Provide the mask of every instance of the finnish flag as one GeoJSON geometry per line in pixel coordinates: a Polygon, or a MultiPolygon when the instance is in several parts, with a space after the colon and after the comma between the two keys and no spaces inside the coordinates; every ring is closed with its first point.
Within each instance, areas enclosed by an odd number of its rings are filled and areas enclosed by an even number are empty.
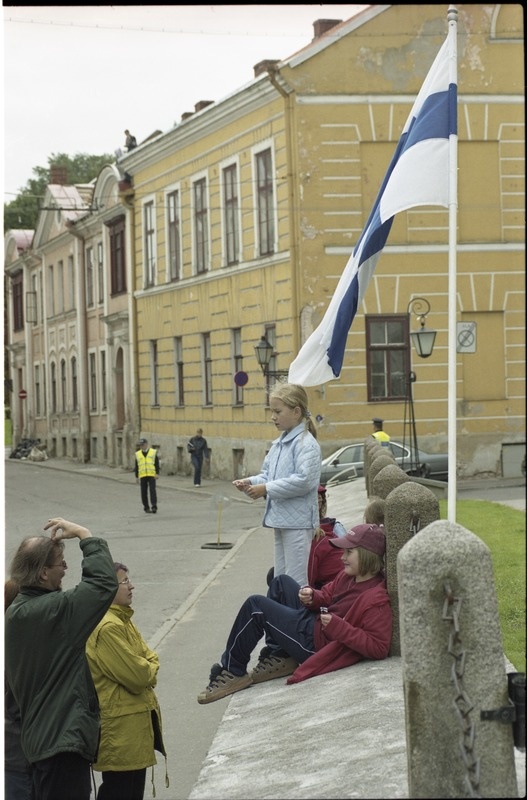
{"type": "Polygon", "coordinates": [[[419,205],[449,205],[449,192],[450,136],[457,136],[457,85],[449,83],[449,39],[447,38],[436,58],[424,82],[411,111],[382,185],[367,222],[341,277],[321,323],[305,342],[289,369],[288,379],[290,383],[306,386],[319,385],[340,376],[348,332],[388,237],[395,214],[419,205]]]}

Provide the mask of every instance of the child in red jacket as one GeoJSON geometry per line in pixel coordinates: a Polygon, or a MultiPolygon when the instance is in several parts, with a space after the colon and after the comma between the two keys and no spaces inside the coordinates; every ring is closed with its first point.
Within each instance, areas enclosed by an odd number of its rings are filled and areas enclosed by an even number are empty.
{"type": "Polygon", "coordinates": [[[341,549],[343,568],[335,579],[318,590],[310,586],[302,587],[288,575],[279,575],[272,580],[267,596],[252,595],[242,605],[232,628],[220,663],[213,665],[206,689],[198,695],[198,702],[204,705],[260,682],[289,675],[288,684],[351,665],[363,659],[382,659],[388,656],[392,632],[392,618],[388,595],[384,582],[385,537],[383,527],[361,523],[342,536],[330,540],[332,546],[341,549]],[[251,674],[246,673],[252,652],[264,634],[267,645],[251,674]]]}

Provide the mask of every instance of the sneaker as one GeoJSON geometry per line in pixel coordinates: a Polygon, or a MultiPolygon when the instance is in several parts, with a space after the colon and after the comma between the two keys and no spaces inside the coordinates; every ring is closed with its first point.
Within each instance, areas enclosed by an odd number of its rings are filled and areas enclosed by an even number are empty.
{"type": "Polygon", "coordinates": [[[153,514],[156,514],[157,512],[157,507],[152,507],[152,509],[151,510],[153,514]]]}
{"type": "Polygon", "coordinates": [[[205,704],[216,701],[250,686],[252,682],[250,675],[246,673],[241,676],[235,675],[225,669],[221,669],[221,672],[213,678],[214,666],[211,672],[211,679],[206,689],[198,695],[197,700],[199,704],[205,704]]]}
{"type": "Polygon", "coordinates": [[[198,483],[195,483],[194,485],[195,487],[199,487],[202,485],[198,483]]]}
{"type": "Polygon", "coordinates": [[[146,508],[144,509],[145,513],[151,513],[151,510],[148,508],[146,508]]]}
{"type": "Polygon", "coordinates": [[[291,675],[299,665],[293,658],[271,655],[260,660],[253,670],[250,676],[253,683],[259,683],[277,678],[291,675]]]}

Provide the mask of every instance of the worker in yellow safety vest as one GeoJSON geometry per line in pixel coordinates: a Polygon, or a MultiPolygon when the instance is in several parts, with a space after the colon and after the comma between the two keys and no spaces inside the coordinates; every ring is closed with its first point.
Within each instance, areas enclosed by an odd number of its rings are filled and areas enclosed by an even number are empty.
{"type": "Polygon", "coordinates": [[[387,446],[390,440],[390,436],[383,430],[383,420],[379,418],[373,418],[372,422],[373,422],[374,431],[372,435],[382,446],[387,446]]]}
{"type": "Polygon", "coordinates": [[[157,513],[157,497],[156,482],[159,476],[159,460],[156,448],[149,447],[147,439],[143,438],[139,441],[140,448],[135,452],[135,471],[136,483],[140,483],[141,497],[145,513],[157,513]]]}

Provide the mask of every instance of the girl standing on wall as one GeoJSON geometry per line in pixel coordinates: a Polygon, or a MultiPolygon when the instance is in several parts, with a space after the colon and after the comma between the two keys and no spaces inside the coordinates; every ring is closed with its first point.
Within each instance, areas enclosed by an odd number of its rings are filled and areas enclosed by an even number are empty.
{"type": "Polygon", "coordinates": [[[272,391],[269,400],[272,422],[281,434],[273,443],[265,458],[259,475],[233,481],[233,485],[253,499],[265,497],[264,527],[274,528],[274,575],[287,574],[301,585],[307,584],[307,564],[314,531],[319,525],[317,490],[320,482],[321,450],[316,438],[316,430],[309,411],[307,394],[302,386],[279,382],[272,391]]]}

